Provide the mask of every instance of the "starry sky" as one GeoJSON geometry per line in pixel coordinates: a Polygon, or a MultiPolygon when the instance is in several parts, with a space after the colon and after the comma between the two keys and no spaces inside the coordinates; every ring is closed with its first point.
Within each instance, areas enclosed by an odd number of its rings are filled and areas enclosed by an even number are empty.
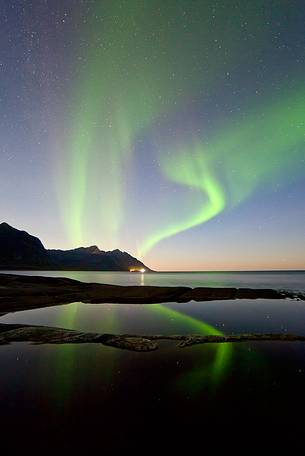
{"type": "Polygon", "coordinates": [[[155,270],[224,270],[305,269],[305,3],[300,0],[161,0],[1,0],[0,5],[0,219],[39,237],[47,248],[71,248],[96,244],[103,250],[122,249],[140,258],[155,270]]]}

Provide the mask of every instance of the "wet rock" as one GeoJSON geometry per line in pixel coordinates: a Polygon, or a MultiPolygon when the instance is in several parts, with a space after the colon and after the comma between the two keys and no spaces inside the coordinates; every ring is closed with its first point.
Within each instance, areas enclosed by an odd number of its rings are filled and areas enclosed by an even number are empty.
{"type": "Polygon", "coordinates": [[[106,335],[102,335],[100,339],[103,344],[108,346],[135,351],[144,352],[153,351],[158,349],[158,344],[150,339],[144,337],[123,335],[123,336],[106,335]]]}
{"type": "Polygon", "coordinates": [[[236,288],[223,288],[201,287],[196,287],[198,288],[191,289],[179,297],[178,301],[188,301],[192,300],[197,301],[222,300],[235,299],[236,288]]]}
{"type": "Polygon", "coordinates": [[[241,288],[236,290],[235,300],[236,299],[283,299],[286,297],[285,296],[284,292],[279,291],[271,289],[255,289],[241,288]]]}
{"type": "Polygon", "coordinates": [[[39,308],[81,301],[85,303],[123,303],[144,304],[174,302],[203,301],[237,299],[284,299],[284,298],[305,300],[305,294],[300,292],[280,291],[269,289],[225,288],[199,287],[192,289],[188,287],[134,286],[121,286],[91,283],[85,283],[70,279],[6,274],[0,274],[0,315],[8,312],[39,308]]]}
{"type": "Polygon", "coordinates": [[[305,342],[305,336],[289,334],[251,334],[229,335],[133,335],[125,334],[121,335],[90,333],[51,327],[10,324],[0,324],[0,345],[9,344],[13,342],[30,342],[36,344],[65,344],[98,343],[116,348],[129,350],[139,352],[150,352],[158,349],[157,340],[170,340],[178,342],[178,348],[184,348],[199,344],[222,343],[253,342],[266,341],[270,342],[274,341],[283,342],[305,342]]]}

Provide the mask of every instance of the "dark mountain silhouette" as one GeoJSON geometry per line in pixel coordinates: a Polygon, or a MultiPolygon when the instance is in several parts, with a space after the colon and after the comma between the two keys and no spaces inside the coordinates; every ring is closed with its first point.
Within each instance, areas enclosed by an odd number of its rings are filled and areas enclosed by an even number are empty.
{"type": "Polygon", "coordinates": [[[99,270],[122,271],[127,271],[131,268],[143,268],[148,269],[145,265],[138,260],[127,253],[119,250],[109,251],[102,251],[96,246],[91,246],[89,247],[82,247],[71,250],[49,250],[49,255],[52,262],[56,269],[75,270],[99,270]]]}
{"type": "Polygon", "coordinates": [[[5,223],[0,223],[0,268],[4,268],[8,269],[13,268],[22,268],[27,269],[34,266],[40,269],[48,265],[50,261],[48,253],[41,242],[38,238],[30,235],[27,232],[18,230],[5,223]]]}
{"type": "Polygon", "coordinates": [[[24,269],[61,270],[74,270],[127,271],[131,268],[144,268],[149,271],[149,269],[141,262],[127,253],[119,250],[109,251],[102,251],[97,246],[83,247],[70,250],[49,250],[45,249],[42,243],[38,238],[31,235],[24,231],[21,231],[12,227],[6,223],[0,223],[0,269],[24,269]]]}

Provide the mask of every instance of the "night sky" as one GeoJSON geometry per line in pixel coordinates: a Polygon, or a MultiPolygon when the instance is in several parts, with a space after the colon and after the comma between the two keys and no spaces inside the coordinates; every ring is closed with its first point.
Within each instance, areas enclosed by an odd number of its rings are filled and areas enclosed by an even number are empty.
{"type": "Polygon", "coordinates": [[[301,0],[229,0],[225,1],[193,0],[34,0],[0,0],[0,133],[0,220],[38,236],[47,248],[71,248],[95,244],[104,250],[119,248],[140,258],[153,269],[167,270],[305,269],[305,3],[301,0]]]}

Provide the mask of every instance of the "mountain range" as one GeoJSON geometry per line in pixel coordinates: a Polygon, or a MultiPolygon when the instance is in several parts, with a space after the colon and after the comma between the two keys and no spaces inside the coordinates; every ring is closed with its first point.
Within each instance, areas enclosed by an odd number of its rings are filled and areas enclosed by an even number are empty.
{"type": "Polygon", "coordinates": [[[56,270],[119,271],[128,271],[131,269],[143,269],[150,271],[143,263],[126,252],[123,252],[117,249],[112,251],[105,251],[101,250],[95,245],[88,247],[81,247],[70,250],[45,249],[41,241],[36,237],[31,235],[24,231],[19,230],[4,222],[0,224],[0,269],[5,270],[23,269],[56,270]]]}

